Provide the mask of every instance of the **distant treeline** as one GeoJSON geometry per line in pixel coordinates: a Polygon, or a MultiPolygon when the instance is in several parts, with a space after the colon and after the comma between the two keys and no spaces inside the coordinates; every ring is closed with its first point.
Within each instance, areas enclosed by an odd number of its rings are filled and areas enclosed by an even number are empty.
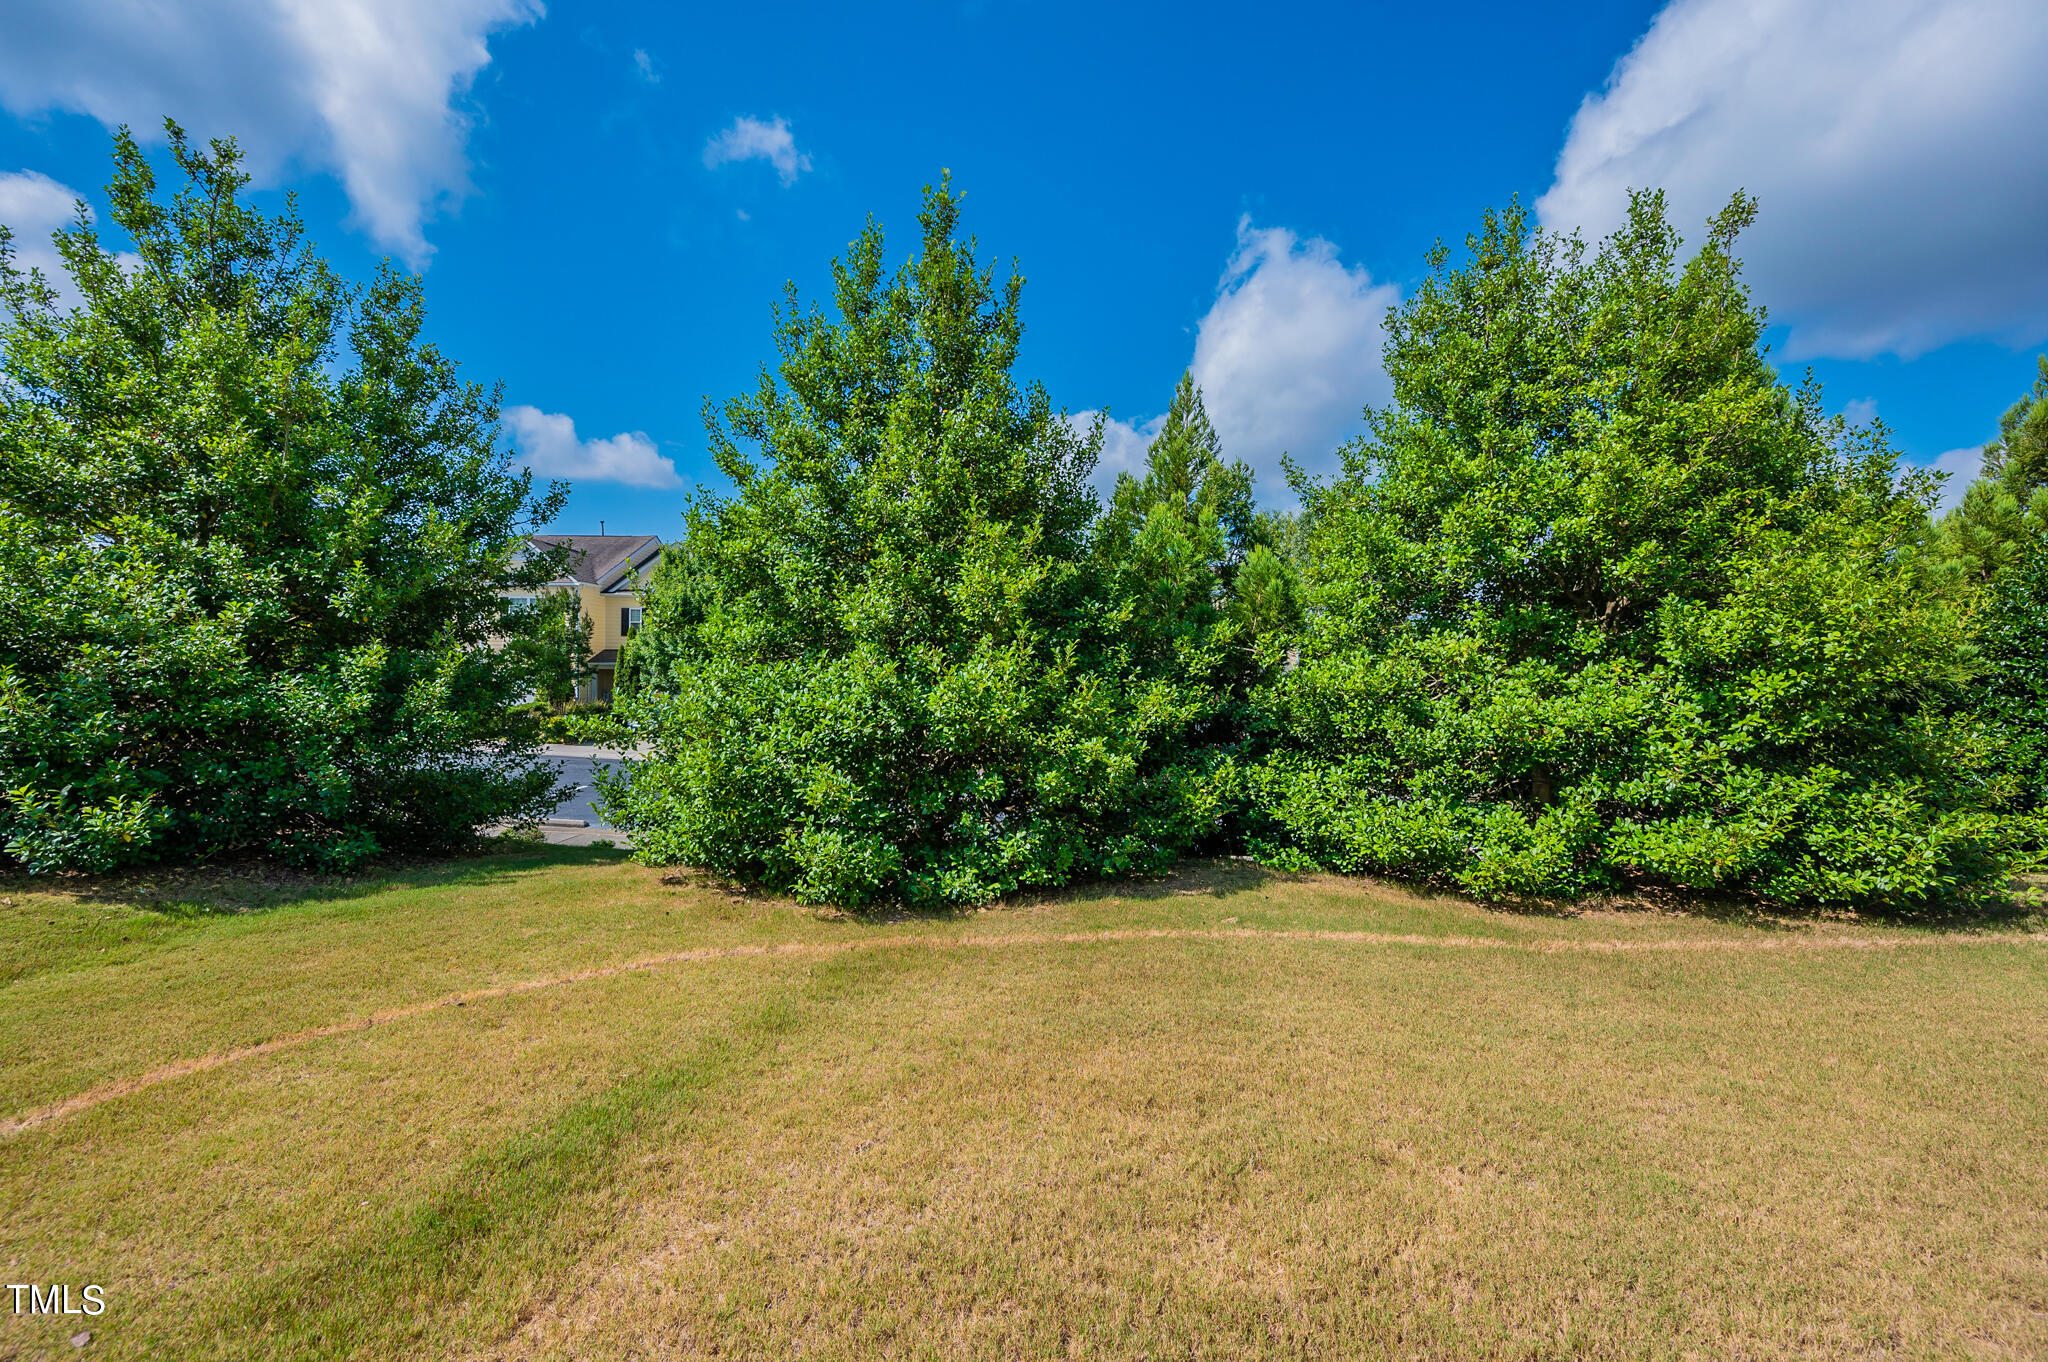
{"type": "MultiPolygon", "coordinates": [[[[1914,907],[1993,893],[2042,853],[2048,756],[2048,373],[2009,411],[1961,508],[1937,520],[1934,476],[1902,466],[1883,429],[1825,416],[1817,385],[1786,386],[1768,361],[1734,250],[1756,207],[1741,195],[1685,250],[1656,193],[1635,196],[1626,228],[1594,246],[1540,229],[1518,206],[1488,214],[1461,254],[1442,248],[1385,328],[1391,402],[1368,412],[1331,478],[1292,474],[1298,510],[1262,513],[1184,376],[1141,473],[1120,476],[1105,506],[1091,484],[1102,440],[1017,379],[1021,283],[979,264],[948,184],[926,191],[917,254],[893,271],[872,225],[834,262],[831,308],[778,312],[774,370],[709,423],[730,495],[699,494],[647,586],[645,620],[623,656],[614,736],[648,751],[605,794],[643,859],[694,864],[814,902],[948,907],[1087,877],[1157,871],[1187,853],[1245,852],[1272,866],[1413,876],[1499,900],[1660,886],[1799,904],[1914,907]]],[[[9,858],[43,871],[257,847],[340,865],[390,847],[451,845],[483,821],[533,811],[549,793],[515,738],[495,766],[473,755],[560,648],[561,624],[507,615],[502,595],[550,568],[516,558],[523,530],[559,504],[510,470],[495,441],[496,403],[420,340],[418,284],[394,274],[353,292],[301,246],[298,225],[243,208],[232,149],[173,147],[193,183],[166,207],[125,136],[112,205],[144,263],[124,270],[81,223],[64,238],[78,310],[10,269],[0,429],[0,832],[9,858]]]]}

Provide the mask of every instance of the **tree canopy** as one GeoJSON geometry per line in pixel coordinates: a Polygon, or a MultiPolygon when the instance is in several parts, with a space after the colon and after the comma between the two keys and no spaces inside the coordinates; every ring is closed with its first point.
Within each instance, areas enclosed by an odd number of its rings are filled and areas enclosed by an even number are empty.
{"type": "Polygon", "coordinates": [[[881,231],[872,222],[834,267],[834,314],[803,308],[793,289],[776,319],[777,366],[752,391],[707,414],[713,452],[735,491],[694,505],[672,577],[634,647],[647,664],[622,716],[655,751],[607,794],[645,856],[705,865],[820,902],[972,903],[1019,887],[1159,866],[1222,825],[1214,761],[1181,741],[1209,701],[1169,643],[1135,645],[1123,628],[1139,607],[1117,600],[1091,544],[1097,504],[1088,484],[1099,444],[1012,376],[1021,338],[1020,275],[999,282],[958,232],[959,199],[944,183],[926,193],[919,253],[891,274],[881,231]]]}
{"type": "Polygon", "coordinates": [[[1520,207],[1488,214],[1460,264],[1439,246],[1424,285],[1388,319],[1386,354],[1394,401],[1373,412],[1334,484],[1303,484],[1302,566],[1310,605],[1298,668],[1264,693],[1280,736],[1260,775],[1272,853],[1328,866],[1430,876],[1484,895],[1573,894],[1641,882],[1748,891],[1782,901],[1918,901],[1981,885],[2019,834],[1975,798],[1982,738],[1952,714],[1970,670],[1967,603],[1929,545],[1930,478],[1903,474],[1881,433],[1822,419],[1817,389],[1788,390],[1765,361],[1762,311],[1749,303],[1733,248],[1755,207],[1738,195],[1687,261],[1658,194],[1640,194],[1623,229],[1595,250],[1537,227],[1520,207]]]}
{"type": "Polygon", "coordinates": [[[546,574],[510,566],[524,529],[560,508],[561,490],[537,497],[496,447],[497,400],[425,341],[420,283],[387,267],[362,289],[346,286],[308,244],[293,208],[270,217],[249,206],[234,143],[197,147],[170,124],[170,153],[185,182],[167,196],[127,130],[117,135],[109,217],[134,246],[132,259],[106,246],[86,212],[54,238],[77,303],[66,307],[51,281],[15,266],[10,239],[0,233],[0,640],[0,847],[29,870],[85,869],[254,849],[321,866],[350,866],[382,850],[454,845],[488,819],[545,809],[554,780],[516,749],[494,764],[476,756],[522,679],[492,640],[506,628],[502,591],[546,574]]]}
{"type": "MultiPolygon", "coordinates": [[[[1756,205],[1738,194],[1688,254],[1657,193],[1635,195],[1625,227],[1596,245],[1540,228],[1519,204],[1487,215],[1460,255],[1443,246],[1383,330],[1391,392],[1326,482],[1290,470],[1299,510],[1257,510],[1254,471],[1224,448],[1192,373],[1183,373],[1140,467],[1094,492],[1101,436],[1020,377],[1022,275],[983,265],[949,180],[925,191],[915,252],[894,266],[872,220],[834,264],[827,306],[787,293],[758,383],[704,415],[727,493],[699,492],[650,577],[606,729],[640,750],[603,796],[643,860],[692,863],[812,902],[948,907],[1087,877],[1152,872],[1193,851],[1247,851],[1273,865],[1401,874],[1497,899],[1665,885],[1793,903],[1918,904],[1984,893],[2042,852],[2048,770],[2048,370],[2007,413],[1960,508],[1935,524],[1935,478],[1901,466],[1883,427],[1824,417],[1818,385],[1779,379],[1735,251],[1756,205]]],[[[134,250],[117,252],[86,212],[55,237],[66,288],[0,259],[0,857],[37,873],[254,852],[339,868],[390,850],[456,847],[485,822],[544,813],[558,792],[511,709],[529,694],[560,703],[589,664],[590,624],[528,535],[562,510],[566,488],[537,491],[499,445],[498,400],[427,341],[420,281],[387,266],[353,287],[308,245],[296,213],[254,210],[233,143],[196,147],[172,124],[170,157],[184,181],[168,195],[126,131],[116,139],[110,222],[134,250]]]]}

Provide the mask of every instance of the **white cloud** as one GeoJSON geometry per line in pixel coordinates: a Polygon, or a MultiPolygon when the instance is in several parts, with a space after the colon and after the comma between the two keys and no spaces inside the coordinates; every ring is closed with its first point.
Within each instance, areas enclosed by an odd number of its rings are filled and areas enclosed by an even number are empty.
{"type": "Polygon", "coordinates": [[[1944,452],[1931,461],[1917,466],[1930,468],[1949,475],[1943,486],[1937,514],[1944,513],[1960,504],[1967,489],[1979,476],[1982,470],[1983,450],[1981,446],[1970,446],[1944,452]]]}
{"type": "Polygon", "coordinates": [[[713,169],[728,163],[759,159],[771,163],[785,187],[792,185],[800,173],[811,170],[812,163],[808,154],[799,151],[787,121],[780,117],[767,121],[740,115],[731,126],[708,139],[703,154],[703,165],[713,169]]]}
{"type": "Polygon", "coordinates": [[[530,405],[506,407],[503,417],[519,460],[540,477],[612,482],[648,488],[669,489],[683,486],[672,460],[659,454],[654,442],[641,432],[622,433],[603,439],[579,440],[570,416],[544,412],[530,405]]]}
{"type": "MultiPolygon", "coordinates": [[[[1344,265],[1336,245],[1323,238],[1302,239],[1286,228],[1255,228],[1247,215],[1237,225],[1237,245],[1219,281],[1216,300],[1199,322],[1191,368],[1226,458],[1248,461],[1268,497],[1288,496],[1279,461],[1284,452],[1311,472],[1330,469],[1338,445],[1361,431],[1364,406],[1386,402],[1392,391],[1380,362],[1385,311],[1399,301],[1398,285],[1374,282],[1365,267],[1344,265]]],[[[1163,415],[1137,424],[1109,418],[1098,476],[1105,485],[1120,471],[1142,470],[1146,446],[1163,424],[1163,415]]],[[[1092,409],[1071,417],[1084,432],[1096,414],[1092,409]]]]}
{"type": "Polygon", "coordinates": [[[1113,485],[1118,473],[1142,474],[1148,445],[1164,426],[1164,413],[1138,425],[1108,416],[1094,408],[1069,414],[1067,419],[1075,432],[1085,438],[1090,434],[1098,417],[1103,417],[1103,443],[1096,469],[1096,480],[1099,487],[1106,489],[1113,485]]]}
{"type": "Polygon", "coordinates": [[[1844,405],[1841,413],[1851,426],[1865,426],[1875,420],[1878,414],[1878,404],[1875,398],[1866,397],[1851,400],[1844,405]]]}
{"type": "Polygon", "coordinates": [[[68,277],[51,242],[52,233],[74,220],[77,192],[39,172],[24,171],[0,174],[0,224],[11,228],[17,268],[40,270],[51,284],[62,287],[68,277]]]}
{"type": "Polygon", "coordinates": [[[1383,315],[1400,297],[1396,284],[1375,284],[1364,267],[1343,265],[1336,245],[1320,237],[1302,241],[1285,228],[1254,229],[1248,216],[1238,222],[1237,248],[1222,277],[1216,302],[1199,323],[1192,370],[1228,455],[1248,460],[1266,478],[1286,451],[1307,467],[1326,466],[1336,446],[1359,430],[1364,406],[1384,402],[1392,392],[1381,363],[1383,315]]]}
{"type": "Polygon", "coordinates": [[[1790,329],[1789,357],[1913,355],[1965,336],[1987,336],[2022,345],[2048,335],[2048,135],[2048,7],[2039,0],[1861,0],[1853,4],[1787,0],[1673,0],[1576,115],[1539,211],[1543,222],[1603,235],[1621,222],[1629,187],[1663,187],[1679,227],[1692,239],[1738,187],[1758,197],[1761,217],[1739,248],[1758,298],[1790,329]]]}
{"type": "Polygon", "coordinates": [[[644,81],[650,84],[660,84],[661,77],[650,54],[643,49],[636,48],[632,55],[636,74],[644,81]]]}
{"type": "Polygon", "coordinates": [[[490,60],[487,37],[503,28],[533,22],[544,12],[539,0],[241,0],[218,4],[162,4],[139,0],[15,0],[0,53],[0,106],[23,118],[58,110],[86,114],[110,126],[126,122],[143,138],[155,138],[167,113],[199,137],[234,135],[249,153],[252,172],[272,180],[293,163],[336,174],[346,188],[355,218],[374,240],[419,268],[432,256],[422,225],[433,213],[460,200],[470,190],[466,146],[470,120],[454,105],[490,60]]]}
{"type": "MultiPolygon", "coordinates": [[[[0,174],[0,223],[12,230],[16,267],[23,270],[38,269],[56,292],[59,307],[74,307],[82,301],[52,240],[53,233],[75,221],[77,201],[83,196],[40,172],[27,170],[0,174]]],[[[116,263],[131,271],[141,266],[140,257],[131,252],[116,252],[116,263]]],[[[86,208],[88,220],[95,216],[89,203],[86,208]]]]}

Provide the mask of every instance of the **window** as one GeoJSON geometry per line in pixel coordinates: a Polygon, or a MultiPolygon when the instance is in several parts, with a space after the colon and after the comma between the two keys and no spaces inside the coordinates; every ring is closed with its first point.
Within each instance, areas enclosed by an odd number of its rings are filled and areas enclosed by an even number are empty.
{"type": "Polygon", "coordinates": [[[620,616],[620,632],[622,637],[631,637],[641,625],[643,612],[641,607],[621,607],[620,616]]]}

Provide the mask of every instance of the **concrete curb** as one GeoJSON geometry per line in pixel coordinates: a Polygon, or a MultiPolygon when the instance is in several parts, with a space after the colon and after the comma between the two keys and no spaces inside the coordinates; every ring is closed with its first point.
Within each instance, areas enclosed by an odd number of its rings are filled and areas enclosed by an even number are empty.
{"type": "Polygon", "coordinates": [[[542,755],[550,757],[566,757],[589,758],[604,760],[640,760],[650,755],[649,748],[621,749],[579,744],[546,744],[539,749],[542,755]]]}

